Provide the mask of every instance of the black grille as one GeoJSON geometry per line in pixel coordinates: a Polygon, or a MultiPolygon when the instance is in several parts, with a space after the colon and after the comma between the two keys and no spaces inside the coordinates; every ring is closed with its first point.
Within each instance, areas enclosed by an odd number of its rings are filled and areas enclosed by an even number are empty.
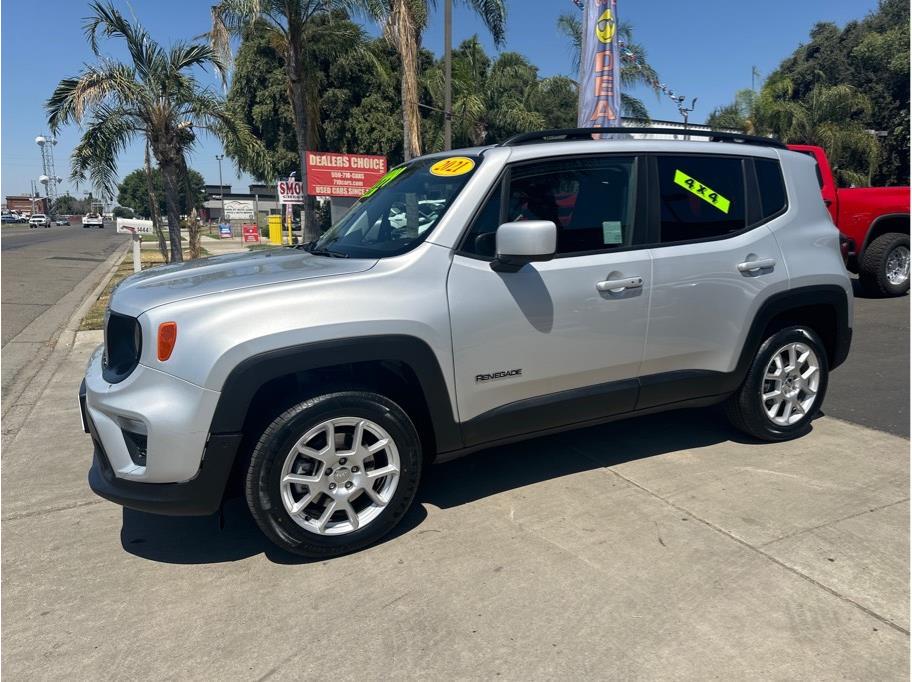
{"type": "Polygon", "coordinates": [[[141,330],[138,321],[134,318],[116,313],[110,312],[107,318],[105,329],[105,347],[102,373],[105,380],[111,383],[117,383],[123,380],[134,370],[138,363],[141,350],[141,330]]]}

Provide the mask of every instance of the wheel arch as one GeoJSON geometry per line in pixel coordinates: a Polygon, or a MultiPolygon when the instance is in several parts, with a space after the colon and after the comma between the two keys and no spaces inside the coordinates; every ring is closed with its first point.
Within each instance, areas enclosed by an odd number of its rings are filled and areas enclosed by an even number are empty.
{"type": "Polygon", "coordinates": [[[820,336],[826,350],[829,368],[834,369],[844,362],[848,354],[852,333],[850,325],[848,295],[843,287],[836,285],[813,285],[789,290],[775,295],[763,303],[751,325],[739,359],[737,376],[744,378],[758,349],[765,339],[775,332],[792,325],[808,325],[820,336]]]}
{"type": "Polygon", "coordinates": [[[245,359],[230,372],[223,385],[210,428],[211,433],[243,433],[263,407],[268,397],[270,412],[307,397],[307,392],[332,390],[347,386],[357,389],[369,389],[407,403],[415,413],[410,415],[432,440],[433,449],[443,451],[461,448],[462,443],[443,373],[435,355],[427,343],[415,337],[402,335],[379,335],[325,341],[270,350],[245,359]]]}
{"type": "Polygon", "coordinates": [[[875,239],[885,234],[891,233],[910,234],[910,214],[906,213],[893,213],[879,216],[872,222],[868,229],[862,249],[859,253],[859,257],[875,239]]]}

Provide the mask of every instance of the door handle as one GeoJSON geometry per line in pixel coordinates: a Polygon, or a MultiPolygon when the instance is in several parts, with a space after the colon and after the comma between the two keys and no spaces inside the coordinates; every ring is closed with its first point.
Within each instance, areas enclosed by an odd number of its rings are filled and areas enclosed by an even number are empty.
{"type": "Polygon", "coordinates": [[[603,292],[618,293],[627,289],[632,289],[642,287],[644,278],[636,276],[632,277],[618,279],[601,281],[596,283],[596,287],[599,292],[603,292]]]}
{"type": "Polygon", "coordinates": [[[763,269],[772,269],[776,264],[776,260],[773,258],[764,258],[766,259],[761,259],[742,262],[737,265],[737,269],[742,273],[753,272],[763,269]]]}

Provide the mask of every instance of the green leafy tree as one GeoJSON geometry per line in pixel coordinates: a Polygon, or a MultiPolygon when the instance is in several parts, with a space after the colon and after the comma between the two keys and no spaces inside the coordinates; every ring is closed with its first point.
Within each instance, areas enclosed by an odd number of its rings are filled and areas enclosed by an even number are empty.
{"type": "MultiPolygon", "coordinates": [[[[421,68],[420,61],[420,48],[422,35],[427,26],[431,2],[427,0],[352,0],[348,5],[358,8],[376,20],[382,28],[384,36],[399,54],[401,86],[400,90],[403,136],[403,154],[406,161],[422,153],[422,121],[419,108],[420,99],[419,78],[421,68]]],[[[504,0],[464,0],[478,14],[494,38],[496,44],[502,44],[505,36],[506,8],[504,0]]]]}
{"type": "MultiPolygon", "coordinates": [[[[907,0],[881,0],[876,10],[861,20],[847,23],[842,29],[831,23],[819,23],[811,30],[809,42],[800,46],[770,75],[761,93],[764,104],[770,101],[775,105],[770,130],[781,134],[784,125],[782,116],[787,102],[799,105],[813,118],[820,118],[822,106],[838,106],[824,97],[827,87],[848,86],[851,90],[833,91],[845,93],[851,103],[859,104],[858,95],[863,95],[870,104],[854,107],[846,123],[850,129],[846,138],[855,139],[854,147],[869,146],[870,140],[863,144],[857,129],[877,131],[880,149],[878,161],[871,174],[869,152],[852,152],[842,156],[843,180],[848,181],[850,175],[859,181],[871,175],[871,182],[880,185],[909,184],[909,113],[910,109],[909,50],[910,9],[907,0]]],[[[849,141],[843,139],[840,144],[844,150],[849,141]]],[[[839,127],[839,120],[829,122],[839,127]]],[[[835,151],[827,148],[831,157],[835,151]]]]}
{"type": "MultiPolygon", "coordinates": [[[[118,186],[117,200],[120,205],[133,209],[138,215],[147,217],[153,214],[149,196],[147,175],[144,167],[133,171],[126,175],[118,186]]],[[[189,214],[193,208],[200,209],[205,199],[204,180],[201,174],[191,168],[187,173],[187,181],[190,187],[189,192],[182,192],[180,199],[180,214],[189,214]]],[[[162,173],[155,167],[152,171],[152,185],[154,194],[157,200],[159,213],[167,210],[164,194],[164,183],[162,173]]]]}
{"type": "Polygon", "coordinates": [[[134,213],[133,209],[123,206],[117,206],[113,208],[112,214],[114,218],[134,218],[134,213]]]}
{"type": "MultiPolygon", "coordinates": [[[[287,95],[290,101],[300,175],[304,174],[306,150],[319,148],[320,110],[319,81],[319,56],[324,56],[333,49],[338,57],[358,47],[363,38],[363,29],[351,22],[337,19],[330,10],[348,4],[340,0],[222,0],[212,8],[213,25],[210,34],[210,41],[214,49],[227,61],[231,55],[231,37],[243,37],[251,30],[261,32],[281,57],[285,73],[287,95]]],[[[315,220],[313,197],[308,197],[303,213],[303,229],[305,242],[320,236],[315,220]]]]}
{"type": "Polygon", "coordinates": [[[843,184],[868,185],[877,166],[880,151],[877,139],[867,130],[862,122],[871,115],[871,102],[867,97],[848,85],[827,86],[818,84],[803,98],[797,101],[792,98],[793,86],[787,78],[766,86],[759,100],[760,114],[764,122],[775,135],[784,142],[817,145],[825,148],[838,180],[843,184]]]}
{"type": "Polygon", "coordinates": [[[194,146],[196,129],[210,132],[223,141],[239,145],[267,164],[265,152],[244,123],[229,110],[223,98],[200,86],[190,72],[195,68],[222,67],[220,59],[209,45],[179,42],[166,49],[154,40],[139,23],[129,21],[109,3],[93,2],[90,6],[92,14],[85,22],[84,27],[90,47],[99,60],[97,65],[87,65],[78,76],[62,79],[47,102],[48,122],[53,133],[70,122],[83,126],[82,138],[72,153],[72,178],[79,183],[88,179],[108,197],[113,197],[117,175],[117,157],[136,136],[145,138],[160,168],[168,218],[172,261],[183,261],[180,231],[180,196],[186,185],[183,175],[186,154],[194,146]],[[131,56],[131,63],[118,62],[100,54],[98,38],[120,38],[131,56]]]}

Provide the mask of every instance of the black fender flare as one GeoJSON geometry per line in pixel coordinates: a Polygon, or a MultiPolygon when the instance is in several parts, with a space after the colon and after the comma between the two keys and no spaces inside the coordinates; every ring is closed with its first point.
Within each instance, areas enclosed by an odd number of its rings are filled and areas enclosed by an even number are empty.
{"type": "MultiPolygon", "coordinates": [[[[910,213],[890,213],[877,216],[868,227],[863,245],[857,252],[860,256],[872,241],[871,237],[880,222],[888,220],[900,219],[904,219],[908,222],[910,219],[910,213]]],[[[908,234],[908,228],[906,232],[908,234]]]]}
{"type": "Polygon", "coordinates": [[[293,373],[330,367],[355,362],[388,361],[399,362],[410,368],[419,382],[432,424],[438,452],[460,449],[463,445],[460,429],[453,416],[453,410],[444,376],[437,358],[427,343],[415,337],[406,335],[376,335],[329,340],[275,349],[254,355],[245,359],[230,372],[223,385],[210,428],[212,434],[239,433],[242,429],[253,397],[261,387],[271,380],[293,373]]]}
{"type": "Polygon", "coordinates": [[[838,285],[811,285],[780,292],[772,296],[763,303],[754,318],[748,331],[734,375],[738,382],[732,389],[737,388],[746,376],[757,350],[763,342],[763,333],[768,326],[777,316],[799,309],[811,306],[823,305],[833,308],[836,321],[836,337],[833,341],[833,351],[829,361],[829,368],[834,369],[844,362],[848,354],[852,334],[848,313],[849,308],[848,299],[845,289],[838,285]]]}

